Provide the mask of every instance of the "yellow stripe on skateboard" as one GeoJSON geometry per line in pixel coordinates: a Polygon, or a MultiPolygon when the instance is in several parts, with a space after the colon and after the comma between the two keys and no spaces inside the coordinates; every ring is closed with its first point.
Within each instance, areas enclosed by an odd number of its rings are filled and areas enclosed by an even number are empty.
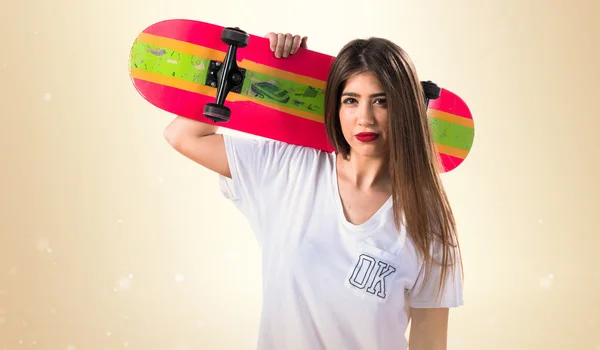
{"type": "Polygon", "coordinates": [[[449,113],[433,109],[429,109],[427,112],[430,116],[430,117],[442,120],[459,125],[470,128],[474,128],[474,123],[472,119],[462,117],[449,113]]]}
{"type": "MultiPolygon", "coordinates": [[[[212,60],[224,61],[226,53],[221,51],[216,50],[202,46],[182,41],[154,35],[146,33],[141,33],[138,37],[138,41],[162,47],[212,60]]],[[[243,60],[237,64],[239,67],[259,73],[270,75],[277,78],[293,81],[302,84],[318,88],[325,89],[326,85],[325,81],[320,80],[292,73],[280,70],[246,60],[243,60]]]]}
{"type": "Polygon", "coordinates": [[[435,145],[439,153],[447,154],[448,155],[459,158],[464,159],[468,155],[469,151],[460,149],[453,147],[437,143],[435,145]]]}
{"type": "MultiPolygon", "coordinates": [[[[186,81],[172,77],[145,71],[139,69],[133,68],[131,70],[131,77],[162,85],[180,89],[191,92],[205,95],[211,97],[216,98],[216,88],[197,83],[186,81]]],[[[272,109],[279,110],[292,115],[317,122],[323,123],[324,121],[322,116],[300,111],[292,108],[286,107],[271,103],[250,98],[248,96],[235,93],[229,93],[226,100],[233,102],[247,101],[261,105],[272,109]]]]}

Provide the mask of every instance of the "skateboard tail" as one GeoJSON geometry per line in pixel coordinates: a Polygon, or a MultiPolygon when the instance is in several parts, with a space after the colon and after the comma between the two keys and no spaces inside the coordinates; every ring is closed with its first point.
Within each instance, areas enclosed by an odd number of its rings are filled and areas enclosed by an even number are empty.
{"type": "Polygon", "coordinates": [[[474,122],[470,111],[467,105],[459,96],[448,90],[443,89],[440,98],[430,101],[427,113],[430,120],[433,135],[435,143],[444,171],[448,172],[454,169],[464,162],[470,152],[474,139],[474,122]]]}

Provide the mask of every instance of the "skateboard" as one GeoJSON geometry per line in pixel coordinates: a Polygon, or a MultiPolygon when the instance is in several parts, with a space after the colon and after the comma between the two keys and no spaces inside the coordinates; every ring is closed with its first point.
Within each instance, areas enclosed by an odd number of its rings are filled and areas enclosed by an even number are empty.
{"type": "MultiPolygon", "coordinates": [[[[224,27],[209,23],[184,19],[171,19],[154,23],[143,30],[135,39],[130,51],[129,72],[134,87],[143,98],[156,107],[173,114],[230,129],[262,137],[331,152],[333,148],[328,139],[323,122],[324,92],[330,67],[335,57],[303,48],[287,58],[277,58],[270,49],[268,39],[247,33],[236,27],[224,27]]],[[[474,138],[474,122],[468,107],[458,95],[429,81],[422,81],[436,148],[442,160],[443,172],[449,172],[461,164],[470,152],[474,138]]]]}

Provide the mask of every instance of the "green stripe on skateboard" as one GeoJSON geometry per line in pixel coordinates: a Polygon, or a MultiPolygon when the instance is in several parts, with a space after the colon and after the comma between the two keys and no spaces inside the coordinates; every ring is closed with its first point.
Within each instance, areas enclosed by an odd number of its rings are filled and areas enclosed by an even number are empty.
{"type": "MultiPolygon", "coordinates": [[[[322,116],[324,112],[324,90],[265,74],[247,70],[241,93],[254,99],[263,100],[297,110],[322,116]]],[[[141,70],[200,84],[205,84],[210,63],[209,59],[138,41],[132,46],[132,58],[130,63],[131,67],[141,70]]],[[[464,150],[469,150],[472,144],[474,129],[430,117],[435,142],[444,145],[464,150]]]]}
{"type": "Polygon", "coordinates": [[[469,151],[472,145],[474,136],[474,129],[440,119],[429,117],[432,128],[434,140],[437,143],[459,149],[469,151]]]}
{"type": "Polygon", "coordinates": [[[246,81],[252,82],[249,87],[244,86],[241,93],[254,98],[265,99],[269,102],[273,103],[320,116],[324,115],[324,90],[310,86],[252,71],[246,71],[246,81]]]}
{"type": "MultiPolygon", "coordinates": [[[[324,100],[324,90],[265,74],[247,70],[245,79],[240,94],[259,100],[263,100],[297,110],[321,116],[323,112],[324,100]]],[[[193,55],[137,41],[132,48],[131,67],[147,72],[151,72],[199,84],[205,84],[208,72],[210,60],[193,55]]]]}
{"type": "Polygon", "coordinates": [[[173,77],[186,81],[202,84],[206,81],[207,71],[210,60],[187,54],[143,43],[136,42],[132,49],[132,58],[129,66],[145,71],[156,73],[162,75],[173,77]]]}

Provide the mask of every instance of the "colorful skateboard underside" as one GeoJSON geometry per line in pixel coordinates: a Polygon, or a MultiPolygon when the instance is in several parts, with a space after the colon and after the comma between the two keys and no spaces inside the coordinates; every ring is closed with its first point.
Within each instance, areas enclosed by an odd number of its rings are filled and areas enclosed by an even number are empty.
{"type": "MultiPolygon", "coordinates": [[[[226,123],[218,123],[219,126],[267,138],[329,151],[333,149],[326,136],[323,120],[324,92],[329,68],[335,57],[308,50],[299,50],[296,54],[284,59],[275,58],[269,47],[268,39],[251,35],[248,46],[237,50],[236,60],[239,67],[245,70],[245,79],[241,89],[229,93],[225,103],[232,111],[231,119],[226,123]]],[[[137,37],[131,49],[130,64],[130,73],[134,86],[143,97],[157,107],[174,114],[213,124],[202,114],[205,103],[215,102],[216,88],[209,85],[215,78],[208,72],[215,61],[223,62],[228,46],[220,40],[223,27],[207,23],[188,20],[168,20],[149,26],[137,37]]],[[[458,96],[443,88],[440,98],[430,101],[428,114],[432,124],[435,142],[446,172],[454,169],[465,159],[472,145],[474,134],[473,120],[467,106],[458,96]]]]}

